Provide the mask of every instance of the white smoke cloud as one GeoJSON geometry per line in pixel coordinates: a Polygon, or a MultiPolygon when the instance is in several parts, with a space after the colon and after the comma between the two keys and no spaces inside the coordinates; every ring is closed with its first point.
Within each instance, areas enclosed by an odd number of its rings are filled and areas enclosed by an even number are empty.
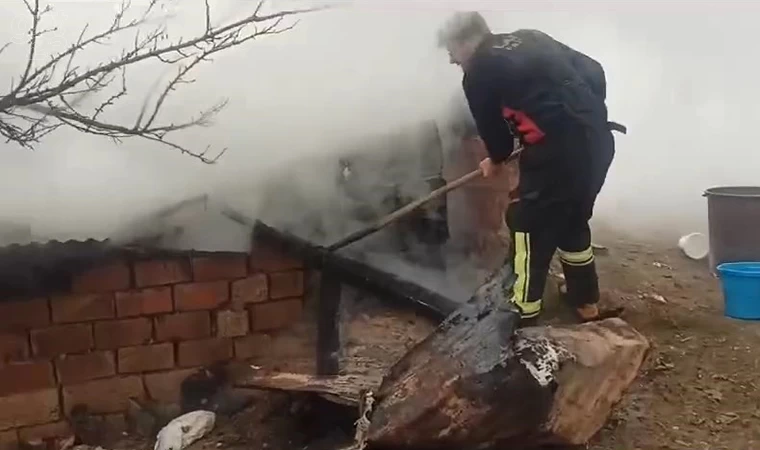
{"type": "MultiPolygon", "coordinates": [[[[206,166],[166,148],[133,139],[118,146],[104,139],[63,130],[47,138],[34,152],[3,143],[4,164],[0,168],[0,210],[4,219],[31,223],[36,231],[49,237],[104,235],[134,215],[203,192],[234,198],[254,215],[261,200],[260,180],[291,177],[295,169],[301,190],[314,196],[313,206],[330,197],[333,180],[308,158],[329,155],[342,145],[431,118],[444,117],[451,97],[459,89],[460,73],[434,45],[435,30],[451,9],[481,9],[496,31],[536,27],[603,62],[608,74],[610,117],[629,126],[629,136],[618,136],[618,155],[598,205],[597,219],[627,231],[680,233],[704,229],[703,189],[718,184],[750,184],[756,181],[760,155],[752,146],[759,91],[753,87],[758,74],[752,30],[757,7],[727,3],[711,6],[709,13],[692,4],[688,13],[679,2],[600,2],[372,1],[347,2],[349,7],[303,17],[297,29],[231,50],[197,72],[197,82],[176,93],[165,111],[166,117],[185,117],[225,96],[231,101],[212,128],[190,130],[181,137],[181,142],[231,148],[217,166],[206,166]]],[[[104,27],[118,3],[107,1],[75,2],[55,1],[49,21],[60,30],[45,41],[43,54],[73,38],[87,21],[94,27],[104,27]]],[[[4,87],[23,65],[23,41],[28,23],[21,0],[1,3],[0,12],[8,25],[0,31],[0,39],[17,43],[0,57],[0,82],[4,87]]],[[[131,118],[156,79],[170,75],[156,65],[128,73],[132,95],[110,118],[131,118]]],[[[173,36],[193,34],[202,27],[202,1],[184,1],[170,24],[173,36]]],[[[250,2],[219,0],[212,2],[218,21],[245,12],[250,2]]],[[[118,41],[82,56],[85,64],[119,53],[118,41]]],[[[303,6],[304,2],[273,1],[273,7],[303,6]]]]}

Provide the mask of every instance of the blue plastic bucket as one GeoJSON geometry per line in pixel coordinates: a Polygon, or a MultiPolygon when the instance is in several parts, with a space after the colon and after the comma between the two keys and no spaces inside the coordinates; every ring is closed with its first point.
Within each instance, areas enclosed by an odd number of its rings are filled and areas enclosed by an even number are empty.
{"type": "Polygon", "coordinates": [[[737,319],[756,320],[760,319],[760,262],[733,262],[721,264],[716,268],[721,279],[725,306],[725,315],[737,319]]]}

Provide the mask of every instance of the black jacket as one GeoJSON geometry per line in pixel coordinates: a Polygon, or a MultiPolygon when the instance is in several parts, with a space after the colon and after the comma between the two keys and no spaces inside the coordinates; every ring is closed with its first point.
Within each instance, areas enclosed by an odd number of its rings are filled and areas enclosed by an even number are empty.
{"type": "Polygon", "coordinates": [[[591,58],[555,40],[546,34],[536,30],[520,30],[507,34],[489,36],[480,46],[466,68],[463,80],[463,87],[480,136],[484,140],[491,159],[498,163],[507,159],[514,149],[514,137],[518,137],[524,144],[536,144],[543,140],[561,136],[579,127],[586,127],[607,131],[606,88],[605,74],[601,65],[591,58]]]}

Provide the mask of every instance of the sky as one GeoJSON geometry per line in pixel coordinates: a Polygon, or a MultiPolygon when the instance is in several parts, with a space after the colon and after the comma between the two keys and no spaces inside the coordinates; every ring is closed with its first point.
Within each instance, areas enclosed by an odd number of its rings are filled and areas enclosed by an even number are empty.
{"type": "MultiPolygon", "coordinates": [[[[395,1],[367,0],[336,2],[345,7],[302,16],[296,28],[284,34],[262,38],[230,50],[195,72],[196,82],[174,93],[164,111],[165,120],[181,120],[224,97],[231,101],[210,128],[192,129],[178,136],[178,141],[197,147],[230,148],[217,164],[210,167],[168,148],[132,138],[117,146],[109,140],[61,129],[30,151],[9,143],[0,143],[4,163],[0,167],[0,219],[30,223],[37,234],[55,238],[103,236],[136,215],[203,192],[241,202],[255,216],[263,196],[277,195],[261,187],[264,181],[292,180],[309,196],[330,196],[326,175],[310,163],[312,157],[329,157],[335,149],[368,136],[424,120],[444,117],[452,97],[460,94],[461,73],[435,45],[435,30],[453,9],[481,10],[495,32],[535,27],[602,62],[607,72],[609,117],[628,126],[628,136],[616,135],[617,155],[597,207],[596,221],[645,238],[659,232],[671,236],[706,230],[706,203],[701,193],[710,186],[757,184],[760,154],[753,146],[760,91],[754,83],[760,76],[752,30],[760,15],[756,2],[596,1],[395,1]]],[[[92,30],[107,26],[118,2],[98,1],[55,1],[46,22],[58,30],[45,36],[39,54],[55,51],[75,37],[87,22],[92,30]]],[[[0,57],[0,92],[6,92],[11,78],[24,69],[24,36],[29,22],[21,0],[0,2],[0,15],[8,25],[0,29],[0,42],[14,42],[0,57]]],[[[165,67],[149,63],[128,72],[130,97],[109,112],[109,119],[130,124],[150,88],[171,74],[165,67]]],[[[202,31],[202,0],[183,0],[169,20],[170,37],[188,37],[202,31]]],[[[255,3],[241,0],[212,0],[213,16],[218,24],[249,12],[255,3]]],[[[127,35],[80,57],[82,66],[115,56],[134,36],[127,35]]],[[[273,0],[268,7],[285,9],[307,4],[296,0],[273,0]]],[[[139,9],[145,0],[134,0],[133,7],[139,9]]]]}

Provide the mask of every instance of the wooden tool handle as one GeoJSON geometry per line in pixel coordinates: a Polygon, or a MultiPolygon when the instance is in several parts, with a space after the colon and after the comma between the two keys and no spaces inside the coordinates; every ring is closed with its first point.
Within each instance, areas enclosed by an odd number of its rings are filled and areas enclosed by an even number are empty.
{"type": "MultiPolygon", "coordinates": [[[[395,221],[407,215],[427,203],[482,176],[481,170],[479,168],[475,170],[416,200],[385,216],[372,225],[366,228],[357,231],[327,247],[327,251],[334,251],[344,247],[380,230],[395,221]]],[[[510,162],[517,158],[524,148],[519,146],[510,156],[506,162],[510,162]]]]}
{"type": "Polygon", "coordinates": [[[449,192],[482,176],[481,170],[477,169],[443,186],[387,215],[382,218],[372,225],[366,228],[357,231],[327,247],[328,251],[334,251],[353,243],[383,228],[414,211],[425,204],[442,196],[449,192]]]}

